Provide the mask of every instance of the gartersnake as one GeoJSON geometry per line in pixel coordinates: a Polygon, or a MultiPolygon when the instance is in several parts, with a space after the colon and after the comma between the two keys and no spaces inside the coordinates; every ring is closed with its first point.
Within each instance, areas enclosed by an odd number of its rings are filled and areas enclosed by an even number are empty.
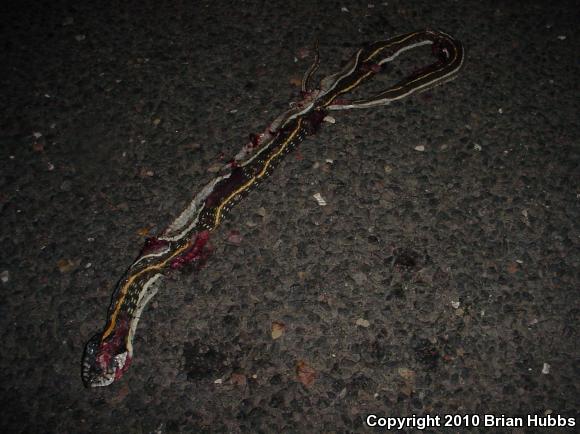
{"type": "Polygon", "coordinates": [[[199,192],[176,220],[159,237],[148,239],[137,258],[117,284],[108,313],[105,328],[87,342],[82,362],[82,380],[87,387],[107,386],[120,378],[128,369],[133,357],[133,339],[142,311],[157,291],[163,275],[173,269],[178,269],[187,263],[199,260],[210,233],[215,230],[228,212],[255,186],[268,176],[279,161],[307,136],[315,133],[329,111],[385,105],[418,91],[424,90],[454,78],[463,65],[464,51],[461,43],[441,31],[425,30],[398,36],[388,40],[374,43],[358,50],[340,71],[322,79],[316,88],[309,90],[309,84],[319,64],[318,51],[314,62],[302,79],[302,100],[278,117],[263,133],[254,136],[231,161],[223,167],[222,172],[199,192]],[[402,52],[424,45],[431,45],[433,54],[437,60],[383,91],[365,99],[345,100],[341,97],[381,71],[381,66],[393,60],[402,52]]]}

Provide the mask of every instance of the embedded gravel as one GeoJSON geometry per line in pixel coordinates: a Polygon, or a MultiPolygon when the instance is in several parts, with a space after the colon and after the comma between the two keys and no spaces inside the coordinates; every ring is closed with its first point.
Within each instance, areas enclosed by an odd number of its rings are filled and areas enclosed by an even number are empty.
{"type": "MultiPolygon", "coordinates": [[[[1,292],[0,425],[1,432],[52,433],[297,432],[367,432],[366,415],[395,416],[461,414],[520,416],[530,414],[575,417],[579,424],[580,144],[580,80],[578,10],[574,1],[514,1],[265,2],[252,0],[237,2],[69,2],[56,0],[3,6],[0,139],[1,292]],[[122,380],[105,389],[85,390],[80,379],[80,360],[86,340],[102,327],[114,284],[138,253],[146,236],[159,233],[213,174],[208,169],[238,151],[250,133],[260,131],[298,96],[297,82],[310,63],[309,48],[319,39],[323,74],[334,72],[361,44],[428,27],[445,30],[462,41],[468,53],[465,68],[456,80],[386,108],[333,113],[335,119],[288,157],[264,184],[239,205],[212,238],[213,252],[203,269],[172,275],[145,311],[136,339],[134,364],[122,380]],[[281,336],[272,339],[273,323],[279,324],[281,336]],[[322,207],[313,196],[318,192],[328,203],[322,207]]],[[[391,69],[395,75],[417,66],[412,53],[391,69]]]]}

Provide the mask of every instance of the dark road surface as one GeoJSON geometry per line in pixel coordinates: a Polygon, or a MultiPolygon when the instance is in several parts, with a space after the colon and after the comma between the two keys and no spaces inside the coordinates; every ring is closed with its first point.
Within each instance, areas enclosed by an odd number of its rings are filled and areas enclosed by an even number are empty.
{"type": "MultiPolygon", "coordinates": [[[[479,415],[479,432],[485,415],[497,416],[496,428],[513,417],[569,418],[579,424],[580,210],[580,12],[574,1],[516,1],[260,2],[140,2],[19,2],[2,8],[0,80],[0,289],[0,371],[1,433],[169,433],[180,432],[315,433],[374,432],[364,423],[370,413],[382,417],[479,415]],[[287,158],[261,187],[245,199],[212,237],[212,256],[200,271],[174,273],[145,311],[135,341],[135,361],[124,379],[105,389],[85,390],[80,378],[80,360],[87,338],[103,327],[114,284],[138,253],[146,237],[161,232],[222,163],[298,98],[300,78],[312,60],[310,47],[319,39],[323,75],[336,71],[361,44],[424,28],[443,29],[463,42],[467,51],[466,65],[456,80],[387,107],[333,113],[336,124],[327,123],[287,158]],[[322,207],[313,196],[318,193],[328,202],[322,207]]],[[[370,88],[383,85],[412,69],[424,54],[411,52],[370,88]]],[[[524,433],[527,425],[504,432],[524,433]]]]}

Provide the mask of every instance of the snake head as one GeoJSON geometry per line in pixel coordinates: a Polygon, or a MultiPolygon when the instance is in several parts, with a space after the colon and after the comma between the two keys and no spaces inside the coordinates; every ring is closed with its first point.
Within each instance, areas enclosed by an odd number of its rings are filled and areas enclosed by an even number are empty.
{"type": "Polygon", "coordinates": [[[102,334],[99,333],[90,339],[85,348],[82,363],[81,375],[84,385],[89,388],[107,386],[122,377],[129,367],[131,362],[131,356],[125,346],[116,334],[109,335],[107,339],[102,339],[102,334]]]}

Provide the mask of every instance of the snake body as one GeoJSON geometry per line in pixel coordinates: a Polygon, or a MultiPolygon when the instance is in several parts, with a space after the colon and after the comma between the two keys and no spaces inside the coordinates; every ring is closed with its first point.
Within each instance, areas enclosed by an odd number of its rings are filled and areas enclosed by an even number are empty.
{"type": "Polygon", "coordinates": [[[322,79],[312,91],[309,84],[319,64],[318,51],[314,62],[304,76],[302,83],[303,99],[275,119],[263,133],[251,136],[251,139],[233,159],[223,167],[221,173],[198,193],[183,212],[160,236],[147,240],[139,255],[116,285],[104,329],[89,340],[83,355],[81,377],[87,387],[107,386],[119,379],[128,369],[133,358],[133,340],[142,311],[158,290],[164,275],[187,264],[202,259],[210,233],[216,229],[234,205],[269,175],[282,158],[308,136],[316,133],[329,111],[385,105],[419,91],[431,88],[455,77],[463,65],[464,51],[460,42],[442,31],[426,30],[401,35],[385,41],[376,42],[358,50],[341,70],[322,79]],[[436,61],[410,75],[396,84],[368,98],[346,100],[341,97],[356,88],[382,70],[382,65],[393,60],[404,51],[429,44],[436,61]]]}

